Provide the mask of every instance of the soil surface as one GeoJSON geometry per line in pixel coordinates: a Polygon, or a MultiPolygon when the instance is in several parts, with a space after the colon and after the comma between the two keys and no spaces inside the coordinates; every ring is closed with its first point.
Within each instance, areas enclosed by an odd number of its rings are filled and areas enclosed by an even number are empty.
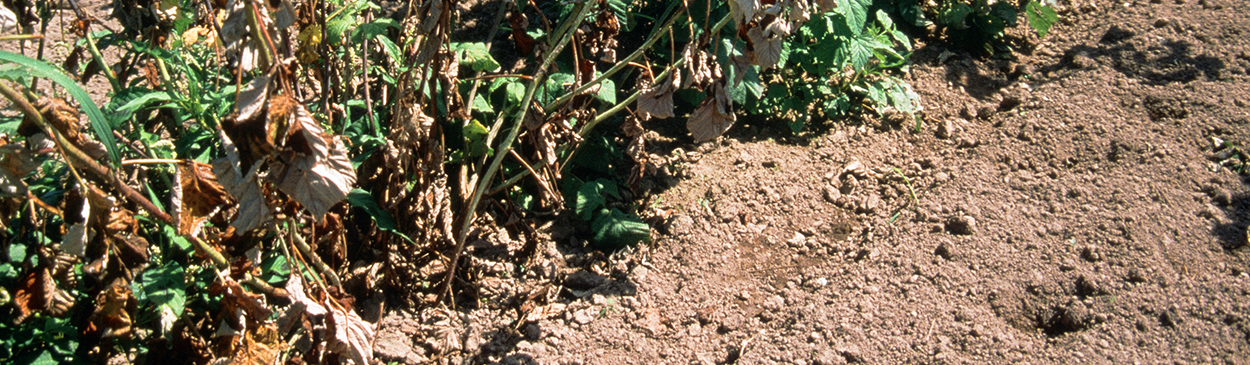
{"type": "Polygon", "coordinates": [[[583,248],[585,241],[558,219],[539,228],[545,245],[526,271],[507,261],[524,239],[485,231],[474,252],[480,267],[479,302],[467,309],[387,309],[380,322],[378,353],[385,360],[403,362],[589,364],[646,363],[1163,363],[1246,364],[1250,354],[1250,254],[1246,246],[1250,191],[1241,177],[1218,164],[1213,148],[1221,141],[1247,142],[1250,52],[1250,9],[1228,0],[1150,0],[1060,3],[1060,21],[1045,40],[1036,39],[1013,60],[985,59],[932,44],[919,46],[909,79],[926,104],[926,122],[921,131],[877,121],[833,126],[829,132],[803,139],[779,137],[780,125],[737,125],[722,142],[667,152],[681,181],[649,200],[649,213],[657,222],[657,240],[648,246],[606,257],[583,248]]]}

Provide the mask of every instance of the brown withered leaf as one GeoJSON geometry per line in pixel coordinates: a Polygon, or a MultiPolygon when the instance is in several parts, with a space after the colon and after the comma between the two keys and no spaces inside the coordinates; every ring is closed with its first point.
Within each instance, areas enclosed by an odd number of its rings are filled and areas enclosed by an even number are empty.
{"type": "Polygon", "coordinates": [[[652,118],[665,119],[674,117],[674,108],[673,95],[677,88],[680,82],[678,73],[674,72],[664,79],[657,82],[657,85],[644,89],[640,94],[637,100],[636,112],[642,120],[648,120],[652,118]]]}
{"type": "Polygon", "coordinates": [[[67,292],[57,286],[55,275],[55,267],[42,266],[29,273],[19,281],[19,285],[13,294],[13,301],[18,310],[18,316],[14,319],[14,323],[21,323],[32,314],[39,312],[44,312],[52,316],[58,317],[68,312],[75,299],[67,292]]]}
{"type": "Polygon", "coordinates": [[[172,208],[176,213],[177,224],[179,233],[185,235],[196,236],[207,219],[233,200],[222,185],[218,183],[210,165],[190,160],[186,160],[177,164],[175,174],[178,181],[174,188],[172,208]]]}
{"type": "Polygon", "coordinates": [[[327,337],[326,352],[336,354],[352,363],[363,365],[371,363],[373,358],[373,349],[375,329],[373,325],[366,322],[353,310],[345,311],[332,303],[327,298],[326,307],[330,309],[330,314],[327,318],[327,337]]]}
{"type": "Polygon", "coordinates": [[[732,109],[732,102],[720,81],[710,86],[708,96],[689,118],[687,122],[687,127],[694,141],[699,143],[713,140],[720,136],[734,124],[736,117],[732,109]]]}
{"type": "Polygon", "coordinates": [[[338,137],[324,134],[321,127],[303,105],[297,105],[295,109],[295,125],[291,129],[295,132],[290,138],[288,144],[289,149],[282,153],[281,160],[287,162],[283,167],[281,161],[271,169],[272,179],[278,182],[277,188],[305,207],[313,216],[322,217],[331,207],[344,199],[355,182],[355,173],[342,142],[338,137]]]}
{"type": "Polygon", "coordinates": [[[752,59],[752,64],[761,66],[765,69],[776,66],[780,59],[784,38],[790,35],[790,24],[779,17],[766,13],[759,23],[765,25],[752,27],[747,30],[748,46],[747,56],[752,59]]]}
{"type": "Polygon", "coordinates": [[[272,219],[273,213],[266,200],[260,180],[260,173],[261,164],[253,164],[245,175],[239,168],[240,164],[240,157],[234,144],[228,135],[223,132],[218,134],[221,137],[226,156],[212,162],[213,171],[217,177],[219,182],[228,193],[236,199],[239,204],[231,225],[239,232],[246,232],[258,227],[272,219]]]}
{"type": "Polygon", "coordinates": [[[18,144],[9,143],[8,135],[0,134],[0,197],[9,197],[26,196],[29,188],[22,179],[32,171],[39,166],[29,151],[18,144]]]}
{"type": "Polygon", "coordinates": [[[237,119],[240,121],[252,120],[259,116],[261,112],[264,108],[268,99],[271,76],[267,74],[252,79],[239,93],[236,108],[238,115],[237,119]]]}
{"type": "Polygon", "coordinates": [[[96,306],[90,318],[88,332],[98,332],[103,338],[128,337],[132,329],[132,322],[130,313],[137,305],[137,301],[133,296],[130,288],[125,285],[114,285],[98,293],[96,297],[96,306]]]}
{"type": "Polygon", "coordinates": [[[707,37],[700,37],[698,42],[689,42],[684,50],[682,55],[688,75],[681,85],[683,89],[693,87],[703,90],[709,86],[722,78],[721,69],[714,59],[713,55],[703,48],[709,43],[707,37]]]}

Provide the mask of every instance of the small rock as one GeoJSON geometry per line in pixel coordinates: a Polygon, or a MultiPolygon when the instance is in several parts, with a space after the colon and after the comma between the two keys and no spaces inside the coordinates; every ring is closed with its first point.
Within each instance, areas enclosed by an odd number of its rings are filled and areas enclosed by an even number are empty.
{"type": "Polygon", "coordinates": [[[838,198],[842,197],[842,193],[836,188],[832,186],[826,185],[823,189],[824,193],[824,197],[828,202],[833,203],[837,202],[838,198]]]}
{"type": "Polygon", "coordinates": [[[582,310],[578,311],[573,314],[573,320],[578,323],[584,325],[589,323],[595,320],[596,309],[592,308],[587,308],[582,310]]]}
{"type": "Polygon", "coordinates": [[[970,148],[979,146],[979,141],[972,137],[960,137],[958,140],[958,146],[961,148],[970,148]]]}
{"type": "Polygon", "coordinates": [[[934,178],[935,182],[940,183],[944,183],[950,180],[950,175],[944,172],[939,172],[935,174],[934,173],[934,178]]]}
{"type": "Polygon", "coordinates": [[[1168,327],[1177,327],[1181,323],[1181,319],[1177,309],[1173,307],[1174,308],[1170,308],[1159,315],[1159,320],[1161,325],[1168,327]]]}
{"type": "Polygon", "coordinates": [[[982,106],[977,109],[977,117],[984,120],[990,119],[994,115],[998,112],[996,106],[992,107],[987,105],[986,106],[982,106]]]}
{"type": "Polygon", "coordinates": [[[1170,21],[1166,18],[1159,18],[1154,21],[1153,26],[1156,28],[1160,28],[1167,27],[1170,23],[1170,21]]]}
{"type": "Polygon", "coordinates": [[[769,168],[774,168],[779,166],[779,164],[776,160],[772,159],[770,159],[765,161],[760,164],[764,167],[769,168]]]}
{"type": "Polygon", "coordinates": [[[943,121],[939,124],[936,132],[936,136],[941,139],[947,139],[951,138],[954,134],[955,128],[953,122],[948,119],[943,121]]]}
{"type": "Polygon", "coordinates": [[[524,326],[522,331],[526,338],[530,341],[537,341],[541,336],[541,330],[537,323],[529,323],[524,326]]]}
{"type": "Polygon", "coordinates": [[[976,228],[977,223],[974,217],[964,215],[949,218],[946,223],[946,230],[954,234],[963,235],[972,235],[976,233],[977,227],[976,228]]]}
{"type": "Polygon", "coordinates": [[[666,233],[672,235],[684,235],[689,233],[693,227],[695,221],[690,216],[682,214],[680,215],[675,215],[669,218],[663,228],[666,233]]]}
{"type": "Polygon", "coordinates": [[[803,247],[806,242],[806,237],[802,233],[796,232],[794,236],[789,240],[787,242],[790,247],[795,248],[803,247]]]}
{"type": "Polygon", "coordinates": [[[871,214],[875,212],[881,207],[882,201],[878,194],[873,193],[866,196],[863,201],[857,209],[857,213],[867,214],[871,214]]]}
{"type": "Polygon", "coordinates": [[[1231,205],[1232,201],[1232,197],[1229,191],[1221,187],[1215,187],[1212,193],[1212,197],[1213,201],[1223,206],[1227,206],[1231,205]]]}
{"type": "Polygon", "coordinates": [[[977,109],[970,105],[965,105],[961,111],[961,116],[965,118],[970,120],[975,119],[978,117],[977,109]]]}

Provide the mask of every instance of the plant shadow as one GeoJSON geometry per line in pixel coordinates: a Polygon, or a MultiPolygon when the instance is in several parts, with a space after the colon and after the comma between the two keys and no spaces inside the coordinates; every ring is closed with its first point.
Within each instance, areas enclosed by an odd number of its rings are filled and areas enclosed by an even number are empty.
{"type": "Polygon", "coordinates": [[[1100,38],[1096,46],[1078,45],[1068,49],[1056,64],[1043,67],[1038,70],[1043,73],[1057,72],[1066,69],[1080,69],[1106,65],[1127,76],[1139,79],[1147,85],[1158,86],[1187,82],[1203,79],[1214,81],[1226,77],[1223,73],[1226,66],[1222,60],[1208,55],[1194,55],[1194,45],[1184,40],[1167,39],[1154,43],[1147,43],[1144,47],[1132,41],[1139,35],[1131,30],[1112,25],[1100,38]]]}
{"type": "MultiPolygon", "coordinates": [[[[1219,206],[1226,218],[1213,226],[1211,230],[1212,235],[1218,240],[1223,248],[1227,251],[1235,250],[1246,246],[1248,241],[1247,230],[1250,225],[1250,195],[1231,196],[1226,205],[1219,206]]],[[[1243,184],[1250,184],[1250,178],[1242,177],[1243,184]]]]}

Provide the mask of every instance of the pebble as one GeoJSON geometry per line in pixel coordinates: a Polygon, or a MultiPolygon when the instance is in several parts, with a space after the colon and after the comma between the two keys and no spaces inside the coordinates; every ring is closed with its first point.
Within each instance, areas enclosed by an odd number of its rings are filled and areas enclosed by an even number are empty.
{"type": "Polygon", "coordinates": [[[950,180],[950,175],[944,172],[939,172],[934,175],[934,181],[940,183],[944,183],[950,180]]]}
{"type": "Polygon", "coordinates": [[[943,121],[939,124],[936,132],[936,136],[940,139],[947,139],[951,138],[954,134],[955,128],[952,121],[948,119],[943,121]]]}
{"type": "Polygon", "coordinates": [[[953,234],[962,235],[974,235],[977,231],[977,223],[974,217],[964,215],[949,218],[946,224],[946,229],[953,234]]]}

